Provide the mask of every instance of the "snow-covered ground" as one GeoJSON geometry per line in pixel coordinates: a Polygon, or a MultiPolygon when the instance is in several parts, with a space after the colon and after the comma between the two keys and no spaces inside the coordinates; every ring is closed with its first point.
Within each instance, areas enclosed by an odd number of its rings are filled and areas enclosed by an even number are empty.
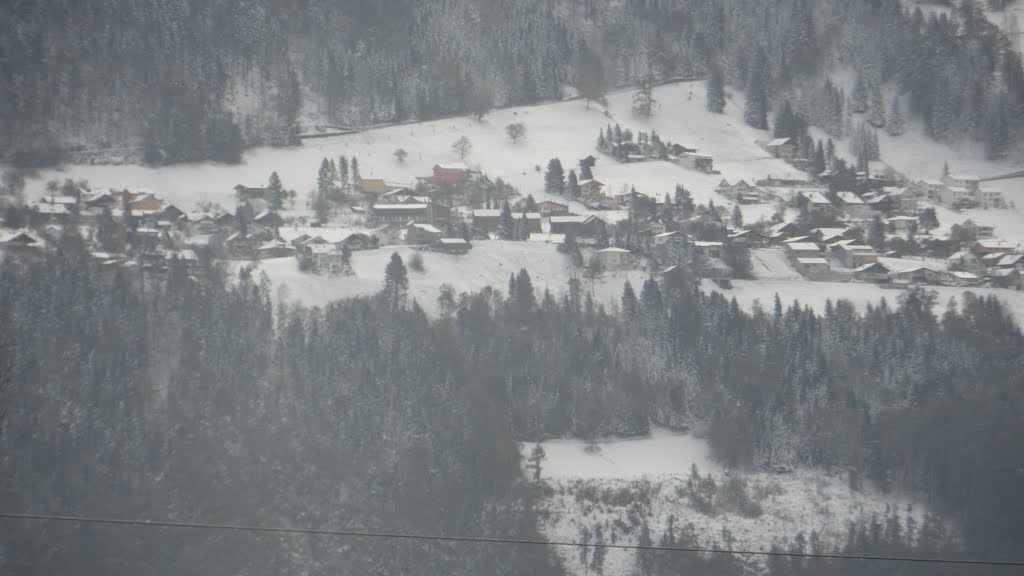
{"type": "Polygon", "coordinates": [[[762,280],[799,280],[803,277],[793,268],[783,248],[765,248],[763,249],[751,249],[752,274],[755,279],[762,280]]]}
{"type": "MultiPolygon", "coordinates": [[[[723,546],[723,528],[732,533],[734,548],[768,550],[774,544],[786,544],[801,531],[807,537],[813,530],[827,547],[843,544],[848,521],[884,515],[887,504],[904,513],[910,500],[881,494],[869,488],[857,492],[850,489],[845,478],[818,471],[800,470],[785,474],[725,472],[710,459],[707,444],[694,436],[655,431],[650,438],[605,440],[591,444],[577,440],[556,440],[542,443],[546,458],[541,462],[540,479],[553,489],[538,506],[542,532],[550,540],[581,541],[585,527],[593,542],[596,529],[600,525],[606,543],[638,543],[641,525],[647,523],[653,543],[657,543],[672,515],[677,536],[691,527],[701,546],[723,546]],[[736,477],[745,482],[745,494],[760,506],[761,512],[739,513],[734,503],[717,494],[712,509],[698,510],[691,501],[685,487],[693,465],[702,477],[712,476],[719,487],[736,477]]],[[[637,574],[635,551],[611,549],[604,562],[604,574],[637,574]]],[[[582,565],[578,549],[562,547],[555,549],[571,573],[582,575],[593,572],[582,565]]],[[[534,445],[521,445],[525,467],[534,445]]],[[[915,503],[912,514],[920,522],[925,509],[915,503]]],[[[762,561],[755,559],[750,567],[756,570],[762,561]]],[[[529,478],[533,473],[528,467],[525,472],[529,478]]]]}
{"type": "Polygon", "coordinates": [[[509,275],[526,267],[539,297],[546,288],[557,296],[563,295],[570,277],[580,278],[584,290],[592,291],[596,300],[608,304],[616,302],[621,295],[624,282],[629,280],[637,291],[649,274],[644,271],[607,272],[593,282],[583,278],[582,271],[574,267],[569,257],[558,252],[556,245],[538,242],[474,241],[472,249],[466,255],[453,255],[427,251],[419,251],[407,246],[397,246],[351,253],[351,264],[355,276],[316,275],[300,271],[296,259],[291,257],[260,261],[259,267],[287,300],[293,299],[310,306],[322,306],[332,301],[351,296],[374,294],[382,289],[385,267],[392,253],[397,252],[407,265],[415,253],[421,254],[424,265],[424,272],[409,270],[410,295],[429,313],[437,312],[437,299],[441,286],[449,284],[459,293],[477,291],[489,286],[503,291],[507,288],[509,275]]]}
{"type": "MultiPolygon", "coordinates": [[[[796,301],[819,312],[823,312],[828,301],[835,302],[840,299],[849,300],[862,312],[869,305],[876,305],[884,298],[889,306],[896,306],[903,289],[887,288],[872,284],[851,282],[815,282],[803,280],[733,280],[731,289],[723,289],[709,281],[702,282],[701,287],[707,291],[718,291],[728,298],[735,297],[739,305],[749,311],[756,303],[766,310],[771,309],[775,294],[779,295],[784,305],[788,305],[796,301]]],[[[1024,292],[998,288],[968,288],[937,286],[925,286],[927,290],[934,291],[937,295],[934,313],[941,315],[951,298],[959,301],[964,293],[969,291],[980,296],[995,295],[1019,323],[1024,323],[1024,292]]]]}
{"type": "MultiPolygon", "coordinates": [[[[396,184],[413,184],[417,176],[429,175],[434,163],[460,160],[450,147],[459,136],[468,136],[474,147],[464,161],[495,179],[499,177],[539,200],[543,199],[543,171],[549,159],[559,157],[566,169],[577,168],[578,160],[591,154],[599,157],[594,176],[606,184],[608,192],[630,187],[660,198],[681,183],[693,192],[696,203],[706,203],[713,198],[717,205],[731,207],[730,202],[712,191],[721,179],[752,181],[770,175],[794,174],[793,167],[766,154],[754,141],[770,135],[743,124],[741,105],[731,101],[724,116],[705,111],[704,83],[697,81],[659,87],[654,93],[660,107],[651,119],[634,117],[631,111],[631,90],[610,94],[607,111],[579,100],[491,111],[480,123],[472,116],[387,127],[349,135],[307,141],[301,148],[260,148],[246,151],[241,165],[202,163],[162,167],[73,165],[43,171],[28,180],[26,194],[29,199],[43,194],[47,180],[85,179],[94,187],[145,187],[186,208],[199,201],[212,201],[229,208],[234,202],[232,187],[239,183],[253,186],[265,183],[271,171],[277,171],[287,189],[295,189],[302,204],[315,187],[319,164],[324,157],[337,158],[342,155],[358,159],[363,178],[381,178],[396,184]],[[700,149],[701,153],[712,155],[720,175],[709,175],[664,162],[621,165],[595,151],[599,129],[616,123],[635,132],[655,130],[662,138],[700,149]],[[505,127],[513,121],[526,124],[526,138],[514,144],[505,136],[505,127]],[[393,152],[400,147],[409,154],[404,165],[397,162],[393,152]]],[[[745,219],[752,223],[769,211],[767,205],[743,206],[745,219]]]]}

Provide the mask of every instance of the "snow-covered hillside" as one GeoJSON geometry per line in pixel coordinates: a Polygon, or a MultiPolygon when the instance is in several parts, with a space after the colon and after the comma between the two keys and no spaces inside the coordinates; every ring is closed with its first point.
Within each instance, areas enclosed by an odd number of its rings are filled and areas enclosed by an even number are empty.
{"type": "MultiPolygon", "coordinates": [[[[656,430],[649,438],[609,440],[594,443],[572,440],[556,440],[542,443],[545,456],[540,465],[540,480],[550,489],[540,504],[541,529],[550,541],[594,541],[599,528],[605,543],[638,544],[643,524],[647,526],[653,544],[666,532],[671,516],[676,535],[689,534],[697,540],[686,544],[694,546],[768,550],[775,544],[785,546],[801,532],[808,539],[813,531],[826,550],[844,543],[849,522],[885,515],[887,507],[920,520],[926,508],[905,498],[883,495],[872,489],[850,490],[847,479],[818,471],[799,470],[783,474],[749,473],[723,470],[711,460],[706,442],[692,436],[656,430]],[[694,468],[702,482],[689,482],[694,468]]],[[[622,549],[608,550],[603,565],[603,574],[629,574],[638,572],[636,552],[622,549]]],[[[571,573],[581,575],[593,573],[593,567],[584,566],[577,548],[560,548],[556,550],[571,573]]],[[[529,459],[533,444],[521,445],[528,478],[534,475],[529,459]]],[[[762,559],[749,559],[751,570],[763,567],[762,559]]]]}

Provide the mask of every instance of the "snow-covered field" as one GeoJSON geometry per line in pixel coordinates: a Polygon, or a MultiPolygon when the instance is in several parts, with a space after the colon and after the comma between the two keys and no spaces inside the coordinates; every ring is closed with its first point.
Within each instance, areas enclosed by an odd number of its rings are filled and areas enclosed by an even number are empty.
{"type": "MultiPolygon", "coordinates": [[[[584,290],[592,291],[598,301],[606,303],[617,301],[626,280],[631,281],[637,291],[648,275],[646,271],[608,272],[593,282],[582,278],[582,271],[574,267],[569,257],[558,252],[555,245],[537,242],[476,241],[467,255],[452,255],[420,250],[424,266],[424,272],[409,271],[410,295],[429,313],[436,312],[439,289],[446,284],[453,286],[457,293],[478,291],[488,286],[504,291],[508,284],[509,275],[526,267],[539,297],[546,288],[558,297],[563,293],[571,276],[580,278],[584,290]]],[[[355,276],[315,275],[299,271],[297,260],[293,257],[264,260],[258,265],[287,300],[295,299],[306,305],[321,306],[335,300],[351,296],[372,294],[382,289],[385,267],[392,253],[397,252],[407,264],[417,251],[412,247],[396,246],[351,253],[351,264],[355,276]]]]}
{"type": "MultiPolygon", "coordinates": [[[[779,294],[784,306],[796,301],[802,306],[808,306],[818,312],[823,312],[828,301],[835,302],[840,299],[849,300],[862,312],[868,305],[876,305],[884,298],[889,306],[897,305],[899,296],[903,293],[902,289],[881,287],[873,284],[849,282],[814,282],[802,280],[733,280],[731,289],[723,289],[709,281],[702,282],[701,288],[707,291],[719,291],[728,298],[735,297],[739,305],[749,311],[756,303],[767,311],[771,309],[775,294],[779,294]]],[[[941,316],[951,298],[959,301],[964,293],[969,291],[980,296],[995,295],[1013,315],[1018,323],[1024,323],[1024,292],[992,288],[967,288],[936,286],[926,286],[927,290],[934,291],[937,295],[934,312],[941,316]]]]}
{"type": "MultiPolygon", "coordinates": [[[[910,500],[881,494],[869,488],[859,491],[850,490],[844,478],[818,471],[800,470],[785,474],[725,472],[710,459],[706,442],[692,436],[656,430],[650,438],[605,440],[592,444],[576,440],[556,440],[542,443],[546,458],[541,463],[540,479],[553,489],[539,505],[542,532],[549,540],[581,541],[586,527],[591,542],[599,525],[606,542],[638,544],[641,526],[646,523],[655,544],[673,516],[676,535],[692,529],[701,547],[723,546],[723,529],[730,531],[735,540],[730,547],[766,551],[774,544],[786,544],[801,531],[807,538],[813,530],[829,549],[845,540],[848,521],[884,515],[887,504],[904,513],[910,500]],[[692,465],[702,477],[712,476],[719,487],[736,478],[743,480],[746,495],[760,506],[760,515],[747,509],[745,514],[719,493],[711,509],[698,510],[685,490],[692,465]]],[[[629,574],[637,572],[636,555],[632,550],[611,549],[604,562],[603,574],[629,574]]],[[[582,565],[578,549],[561,547],[556,550],[571,573],[582,575],[593,572],[582,565]]],[[[525,463],[533,448],[532,443],[520,446],[525,463]]],[[[919,522],[925,510],[915,503],[912,513],[919,522]]],[[[761,566],[760,560],[752,560],[752,570],[761,566]]]]}
{"type": "MultiPolygon", "coordinates": [[[[468,136],[474,147],[464,161],[495,179],[499,177],[539,200],[543,198],[543,171],[549,159],[559,157],[566,169],[577,168],[578,160],[590,154],[600,157],[593,174],[613,192],[630,187],[660,198],[680,183],[692,191],[696,202],[731,206],[730,202],[712,191],[721,179],[752,181],[770,175],[794,174],[794,168],[764,152],[754,141],[770,135],[742,123],[742,103],[730,102],[724,117],[706,112],[703,81],[661,86],[654,92],[660,108],[652,118],[636,118],[631,111],[631,91],[610,94],[607,111],[579,100],[497,110],[487,115],[482,122],[466,117],[386,127],[349,135],[308,141],[301,147],[283,149],[261,148],[247,151],[240,165],[205,163],[161,167],[76,165],[43,171],[28,180],[26,193],[29,198],[41,196],[48,180],[85,179],[94,187],[147,187],[174,203],[189,206],[199,201],[217,202],[226,207],[234,204],[232,187],[239,183],[255,186],[266,182],[271,171],[277,171],[286,188],[295,189],[302,204],[315,187],[318,168],[323,157],[357,157],[363,178],[382,178],[394,184],[413,184],[417,176],[429,175],[434,163],[460,160],[450,147],[459,136],[468,136]],[[665,140],[681,143],[713,156],[721,176],[699,173],[665,162],[621,165],[595,151],[599,129],[617,123],[636,132],[654,130],[665,140]],[[514,144],[505,136],[505,127],[512,122],[524,122],[527,132],[526,139],[514,144]],[[407,162],[399,165],[393,153],[400,147],[408,153],[407,162]]],[[[751,223],[765,214],[767,206],[744,206],[744,218],[751,223]]]]}

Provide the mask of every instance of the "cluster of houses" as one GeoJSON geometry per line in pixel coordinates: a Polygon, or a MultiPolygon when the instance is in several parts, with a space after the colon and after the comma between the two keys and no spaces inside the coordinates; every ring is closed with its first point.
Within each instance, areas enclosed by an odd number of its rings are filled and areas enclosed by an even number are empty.
{"type": "Polygon", "coordinates": [[[665,160],[692,170],[713,174],[720,173],[714,170],[713,157],[699,153],[697,149],[687,147],[677,143],[664,142],[654,133],[638,132],[635,142],[630,131],[625,131],[625,138],[620,137],[623,133],[617,126],[614,133],[609,129],[609,135],[605,138],[603,130],[598,142],[598,149],[620,162],[625,163],[634,163],[655,160],[665,160]]]}
{"type": "Polygon", "coordinates": [[[980,177],[955,174],[945,174],[940,181],[923,180],[915,182],[913,186],[918,195],[926,198],[932,202],[945,205],[955,209],[976,208],[990,208],[1005,209],[1008,205],[1001,190],[989,187],[982,187],[980,177]]]}

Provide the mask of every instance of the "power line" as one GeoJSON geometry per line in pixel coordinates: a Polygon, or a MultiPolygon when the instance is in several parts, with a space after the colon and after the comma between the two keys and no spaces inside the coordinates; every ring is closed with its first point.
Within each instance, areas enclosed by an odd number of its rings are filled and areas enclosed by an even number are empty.
{"type": "Polygon", "coordinates": [[[918,557],[806,553],[795,552],[731,549],[650,546],[626,544],[593,543],[488,537],[454,536],[420,533],[398,533],[326,529],[277,527],[251,525],[113,518],[0,512],[0,519],[62,522],[73,523],[216,530],[261,533],[296,534],[343,537],[494,544],[594,548],[671,552],[800,558],[897,562],[1008,567],[1024,567],[1024,561],[1012,561],[918,557]]]}

